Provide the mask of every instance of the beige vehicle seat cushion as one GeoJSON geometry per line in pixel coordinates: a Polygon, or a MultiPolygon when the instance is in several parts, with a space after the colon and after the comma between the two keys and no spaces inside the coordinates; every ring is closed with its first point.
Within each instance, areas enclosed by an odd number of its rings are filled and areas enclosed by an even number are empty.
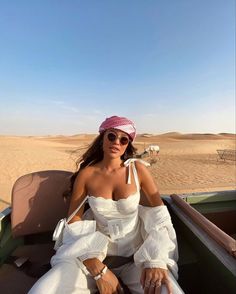
{"type": "Polygon", "coordinates": [[[53,170],[51,171],[42,171],[28,174],[19,178],[15,183],[12,190],[12,211],[11,215],[12,229],[13,236],[20,236],[44,232],[53,231],[59,219],[64,218],[67,214],[69,203],[69,199],[65,200],[63,197],[63,193],[68,190],[72,173],[68,171],[61,171],[53,170]]]}

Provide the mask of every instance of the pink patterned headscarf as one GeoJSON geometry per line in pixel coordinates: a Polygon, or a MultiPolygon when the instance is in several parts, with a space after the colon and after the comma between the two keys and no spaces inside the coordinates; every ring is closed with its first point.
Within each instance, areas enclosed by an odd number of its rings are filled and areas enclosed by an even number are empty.
{"type": "Polygon", "coordinates": [[[132,142],[133,141],[136,135],[136,129],[134,123],[130,120],[124,117],[115,116],[111,116],[111,117],[105,119],[105,121],[103,121],[99,128],[99,133],[101,133],[108,129],[112,128],[117,129],[124,132],[129,135],[129,136],[132,142]]]}

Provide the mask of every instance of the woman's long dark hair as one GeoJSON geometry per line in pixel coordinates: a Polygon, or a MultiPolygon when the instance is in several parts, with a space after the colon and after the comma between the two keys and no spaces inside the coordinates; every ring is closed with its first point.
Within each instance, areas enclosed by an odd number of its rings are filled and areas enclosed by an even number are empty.
{"type": "MultiPolygon", "coordinates": [[[[90,165],[93,165],[99,162],[103,159],[104,154],[103,153],[103,143],[104,133],[106,132],[103,132],[94,139],[94,140],[88,148],[86,152],[76,161],[77,171],[72,175],[71,180],[70,191],[64,195],[67,197],[71,196],[73,188],[74,183],[77,176],[81,170],[90,165]]],[[[121,159],[125,161],[126,160],[135,156],[137,150],[132,144],[130,140],[124,153],[121,157],[121,159]]]]}

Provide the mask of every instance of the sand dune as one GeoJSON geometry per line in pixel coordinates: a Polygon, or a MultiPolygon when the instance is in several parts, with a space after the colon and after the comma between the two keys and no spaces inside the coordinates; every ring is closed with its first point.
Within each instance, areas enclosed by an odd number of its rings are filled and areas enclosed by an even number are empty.
{"type": "MultiPolygon", "coordinates": [[[[147,157],[144,159],[152,163],[150,169],[159,187],[161,194],[180,193],[188,193],[200,191],[210,191],[230,189],[235,189],[236,177],[236,169],[234,161],[223,162],[218,160],[217,149],[236,149],[236,136],[232,134],[183,134],[172,132],[167,134],[157,135],[153,135],[149,134],[148,136],[138,135],[135,142],[138,152],[142,152],[149,144],[158,144],[161,150],[158,157],[147,157]]],[[[18,137],[14,136],[0,136],[0,154],[1,158],[0,165],[1,172],[0,183],[0,209],[6,207],[11,201],[11,189],[13,184],[17,178],[27,173],[42,170],[54,169],[75,170],[75,163],[79,155],[84,152],[89,144],[95,137],[95,135],[78,134],[73,136],[18,137]]]]}

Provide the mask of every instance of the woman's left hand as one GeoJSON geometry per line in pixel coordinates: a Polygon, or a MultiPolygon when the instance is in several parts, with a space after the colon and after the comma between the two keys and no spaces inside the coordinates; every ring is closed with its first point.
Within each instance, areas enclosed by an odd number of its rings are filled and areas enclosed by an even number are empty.
{"type": "Polygon", "coordinates": [[[144,268],[142,272],[141,278],[140,281],[142,286],[144,290],[144,294],[160,294],[161,292],[161,288],[162,284],[165,284],[166,288],[167,288],[168,294],[172,294],[172,289],[167,270],[160,268],[144,268]]]}

